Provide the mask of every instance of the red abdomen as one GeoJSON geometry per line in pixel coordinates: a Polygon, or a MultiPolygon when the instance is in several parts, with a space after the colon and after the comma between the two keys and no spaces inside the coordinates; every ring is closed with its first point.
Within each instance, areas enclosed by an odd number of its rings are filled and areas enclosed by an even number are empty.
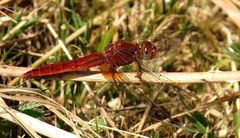
{"type": "Polygon", "coordinates": [[[78,58],[71,60],[63,62],[56,63],[43,66],[34,69],[22,75],[23,78],[39,77],[52,75],[74,71],[87,69],[91,67],[97,66],[103,64],[105,61],[105,59],[102,53],[98,53],[94,54],[88,55],[87,56],[80,58],[78,58]]]}

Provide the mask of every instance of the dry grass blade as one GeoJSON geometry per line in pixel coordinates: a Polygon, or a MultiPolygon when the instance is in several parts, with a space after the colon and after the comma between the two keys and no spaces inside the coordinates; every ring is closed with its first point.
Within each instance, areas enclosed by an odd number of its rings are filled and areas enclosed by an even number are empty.
{"type": "Polygon", "coordinates": [[[231,18],[238,27],[239,29],[240,27],[240,14],[239,10],[231,1],[225,0],[220,1],[216,0],[212,0],[212,2],[213,2],[217,5],[222,8],[225,13],[231,18]]]}
{"type": "MultiPolygon", "coordinates": [[[[230,82],[240,81],[240,72],[238,71],[211,71],[209,72],[193,72],[195,73],[189,72],[173,73],[169,72],[161,73],[156,73],[152,74],[147,72],[142,72],[142,77],[143,81],[151,83],[174,83],[178,84],[185,83],[196,83],[217,82],[230,82]]],[[[54,79],[72,80],[74,81],[105,82],[114,82],[113,80],[109,80],[104,77],[100,71],[78,71],[69,73],[61,74],[57,74],[59,75],[45,77],[45,78],[54,79]]],[[[20,76],[24,73],[31,70],[31,68],[19,67],[15,67],[4,65],[0,65],[0,72],[1,76],[20,76]]],[[[136,77],[137,72],[133,73],[117,73],[114,75],[119,76],[125,76],[129,79],[121,79],[115,81],[119,82],[140,83],[142,82],[136,77]]]]}

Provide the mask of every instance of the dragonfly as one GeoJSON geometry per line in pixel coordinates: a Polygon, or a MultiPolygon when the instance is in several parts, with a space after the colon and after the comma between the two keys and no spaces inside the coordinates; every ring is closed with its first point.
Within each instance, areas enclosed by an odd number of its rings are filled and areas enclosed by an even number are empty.
{"type": "MultiPolygon", "coordinates": [[[[154,58],[156,56],[157,50],[156,46],[151,42],[147,40],[145,40],[139,43],[134,43],[130,41],[124,40],[120,40],[113,43],[109,44],[106,49],[102,52],[92,54],[82,57],[67,61],[50,64],[33,69],[25,73],[20,77],[25,78],[40,78],[59,74],[72,72],[79,71],[91,68],[92,67],[99,66],[101,71],[109,71],[113,73],[116,73],[116,68],[122,66],[127,65],[133,63],[133,62],[137,64],[138,70],[138,71],[136,75],[137,78],[138,76],[141,81],[141,69],[143,69],[141,65],[141,60],[150,60],[154,58]],[[103,69],[107,66],[107,70],[103,69]]],[[[170,118],[170,116],[166,109],[157,105],[151,100],[143,94],[140,94],[144,96],[145,100],[146,100],[155,106],[163,113],[165,117],[170,118]]],[[[176,84],[175,87],[179,88],[176,84]]]]}
{"type": "Polygon", "coordinates": [[[67,61],[63,62],[56,63],[43,66],[31,70],[23,74],[21,77],[26,78],[33,78],[47,76],[63,73],[71,72],[76,71],[87,69],[92,67],[104,65],[104,66],[108,65],[110,69],[114,72],[117,67],[130,64],[134,62],[138,64],[137,65],[140,69],[140,61],[141,59],[146,60],[150,60],[154,58],[156,54],[156,46],[152,43],[149,41],[144,41],[140,44],[135,44],[129,41],[125,40],[120,40],[108,45],[105,51],[93,54],[67,61]]]}

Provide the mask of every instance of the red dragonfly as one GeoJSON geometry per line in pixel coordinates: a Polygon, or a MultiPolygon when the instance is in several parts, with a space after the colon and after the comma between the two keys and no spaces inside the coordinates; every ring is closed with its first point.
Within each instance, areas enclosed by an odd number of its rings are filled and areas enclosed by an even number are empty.
{"type": "Polygon", "coordinates": [[[104,52],[92,54],[79,58],[63,62],[56,63],[43,66],[33,69],[26,73],[21,76],[24,78],[34,78],[58,74],[82,70],[97,66],[105,65],[107,64],[111,69],[115,70],[115,68],[121,66],[131,64],[132,62],[136,62],[140,70],[140,59],[147,60],[149,60],[155,57],[156,53],[156,48],[152,42],[148,41],[144,41],[140,44],[135,44],[129,41],[123,40],[121,40],[114,43],[108,45],[108,46],[104,52]]]}

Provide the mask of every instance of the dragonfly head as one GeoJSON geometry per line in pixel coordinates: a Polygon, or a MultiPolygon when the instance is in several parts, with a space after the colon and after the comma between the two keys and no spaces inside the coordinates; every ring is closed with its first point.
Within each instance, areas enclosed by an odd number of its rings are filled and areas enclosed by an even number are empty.
{"type": "Polygon", "coordinates": [[[140,45],[137,53],[139,58],[146,60],[149,60],[154,58],[156,54],[156,46],[152,43],[149,41],[143,41],[140,45]]]}

